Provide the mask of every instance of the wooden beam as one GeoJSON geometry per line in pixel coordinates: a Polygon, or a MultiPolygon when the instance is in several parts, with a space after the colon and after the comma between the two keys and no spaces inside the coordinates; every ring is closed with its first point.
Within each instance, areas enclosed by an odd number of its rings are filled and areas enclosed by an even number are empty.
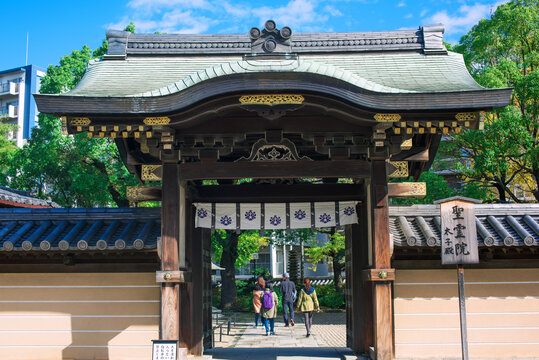
{"type": "MultiPolygon", "coordinates": [[[[179,269],[178,258],[178,246],[179,230],[178,226],[179,212],[179,192],[178,169],[177,164],[163,164],[163,191],[167,194],[162,201],[162,211],[161,236],[162,244],[161,271],[175,271],[179,269]]],[[[179,329],[179,283],[161,283],[161,339],[178,341],[180,336],[179,329]]]]}
{"type": "Polygon", "coordinates": [[[220,185],[198,186],[194,188],[192,193],[193,201],[198,202],[273,202],[302,201],[333,201],[362,200],[364,196],[363,186],[358,184],[274,184],[270,185],[266,184],[242,184],[240,185],[220,185]]]}
{"type": "Polygon", "coordinates": [[[315,177],[322,178],[329,177],[333,178],[337,177],[352,178],[366,178],[370,176],[370,166],[368,161],[360,160],[335,160],[333,161],[270,161],[264,162],[260,161],[244,162],[218,162],[210,163],[200,162],[184,163],[179,165],[180,169],[180,179],[187,180],[216,179],[265,178],[292,178],[315,177]]]}
{"type": "Polygon", "coordinates": [[[426,196],[426,183],[422,182],[405,182],[401,183],[388,183],[388,196],[394,198],[422,198],[426,196]]]}

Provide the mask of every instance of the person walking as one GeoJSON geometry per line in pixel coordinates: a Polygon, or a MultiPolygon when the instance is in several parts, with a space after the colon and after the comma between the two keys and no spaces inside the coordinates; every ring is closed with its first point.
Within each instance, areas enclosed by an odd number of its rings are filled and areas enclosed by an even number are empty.
{"type": "Polygon", "coordinates": [[[289,280],[289,273],[282,273],[282,281],[279,287],[282,298],[283,312],[283,316],[285,327],[288,327],[289,325],[294,326],[294,302],[296,299],[297,292],[293,281],[289,280]]]}
{"type": "Polygon", "coordinates": [[[277,309],[279,300],[277,294],[273,290],[273,286],[270,282],[270,284],[266,285],[266,288],[261,296],[261,302],[262,304],[260,312],[261,317],[266,330],[266,336],[271,335],[275,335],[274,328],[274,321],[277,315],[277,309]]]}
{"type": "Polygon", "coordinates": [[[258,327],[260,312],[262,304],[261,301],[261,297],[265,288],[265,282],[263,276],[258,276],[256,285],[255,286],[253,290],[253,301],[252,299],[255,316],[255,325],[252,327],[256,328],[258,327]]]}
{"type": "Polygon", "coordinates": [[[313,286],[311,286],[309,278],[304,278],[304,287],[300,290],[300,294],[298,300],[297,307],[298,311],[303,312],[305,320],[305,324],[307,333],[306,335],[308,338],[311,334],[311,328],[312,324],[313,312],[314,311],[320,312],[319,303],[317,297],[316,292],[313,286]]]}

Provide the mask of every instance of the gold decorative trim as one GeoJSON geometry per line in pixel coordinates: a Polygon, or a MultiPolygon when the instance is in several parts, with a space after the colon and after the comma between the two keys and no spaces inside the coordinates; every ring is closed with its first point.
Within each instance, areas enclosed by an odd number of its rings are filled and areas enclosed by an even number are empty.
{"type": "Polygon", "coordinates": [[[144,124],[149,125],[166,125],[170,123],[170,118],[168,117],[148,117],[143,120],[143,122],[144,124]]]}
{"type": "Polygon", "coordinates": [[[127,186],[126,189],[126,196],[129,202],[134,202],[147,201],[149,198],[149,196],[145,195],[144,192],[146,188],[145,187],[137,186],[127,186]]]}
{"type": "Polygon", "coordinates": [[[473,112],[467,112],[465,113],[457,113],[455,116],[455,118],[459,121],[472,121],[477,120],[477,114],[473,112]]]}
{"type": "Polygon", "coordinates": [[[244,95],[239,98],[239,102],[243,105],[268,105],[270,106],[286,104],[302,104],[305,98],[301,95],[289,94],[265,94],[263,95],[244,95]]]}
{"type": "Polygon", "coordinates": [[[71,126],[86,126],[90,124],[91,122],[92,121],[88,118],[84,117],[73,117],[75,118],[71,118],[69,122],[71,126]]]}
{"type": "Polygon", "coordinates": [[[401,115],[399,114],[390,114],[378,113],[374,115],[374,119],[377,121],[382,122],[395,122],[400,120],[401,119],[401,115]]]}
{"type": "Polygon", "coordinates": [[[162,180],[161,176],[158,175],[160,171],[156,171],[162,167],[162,165],[142,165],[141,170],[141,179],[144,181],[160,181],[162,180]]]}
{"type": "Polygon", "coordinates": [[[387,176],[390,178],[397,178],[408,177],[409,175],[408,161],[391,161],[388,163],[396,168],[396,170],[387,176]]]}
{"type": "Polygon", "coordinates": [[[410,195],[413,196],[420,196],[422,197],[427,195],[427,189],[426,182],[412,182],[411,185],[410,195]]]}
{"type": "Polygon", "coordinates": [[[401,149],[404,150],[409,150],[411,149],[413,145],[412,138],[409,139],[404,141],[403,141],[401,145],[401,149]]]}

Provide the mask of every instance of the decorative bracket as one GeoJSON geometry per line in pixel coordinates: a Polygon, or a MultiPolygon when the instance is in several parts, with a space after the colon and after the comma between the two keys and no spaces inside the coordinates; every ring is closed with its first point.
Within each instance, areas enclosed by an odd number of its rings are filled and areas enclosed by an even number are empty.
{"type": "Polygon", "coordinates": [[[388,183],[388,196],[392,198],[422,198],[426,196],[426,182],[403,182],[401,183],[388,183]]]}
{"type": "Polygon", "coordinates": [[[283,138],[279,143],[268,143],[266,139],[261,139],[253,144],[249,158],[242,157],[235,162],[244,161],[313,161],[307,156],[300,157],[297,152],[296,146],[292,141],[283,138]]]}
{"type": "Polygon", "coordinates": [[[408,177],[409,175],[409,171],[408,162],[406,161],[390,161],[388,164],[388,177],[391,178],[401,178],[408,177]]]}
{"type": "Polygon", "coordinates": [[[131,202],[154,201],[160,201],[162,196],[162,189],[163,188],[159,187],[126,186],[126,195],[127,199],[131,202]]]}
{"type": "Polygon", "coordinates": [[[141,170],[141,179],[144,181],[161,181],[162,179],[162,165],[142,165],[141,170]]]}
{"type": "Polygon", "coordinates": [[[269,120],[275,120],[285,115],[287,111],[294,111],[301,107],[304,100],[303,95],[293,94],[261,94],[259,95],[245,95],[240,97],[239,100],[241,107],[249,111],[256,111],[258,115],[269,120]]]}

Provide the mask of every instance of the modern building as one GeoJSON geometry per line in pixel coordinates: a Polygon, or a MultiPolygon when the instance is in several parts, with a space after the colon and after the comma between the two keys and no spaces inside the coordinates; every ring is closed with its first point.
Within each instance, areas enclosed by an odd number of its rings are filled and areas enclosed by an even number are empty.
{"type": "Polygon", "coordinates": [[[8,116],[6,123],[18,125],[17,133],[12,135],[17,146],[22,147],[27,139],[31,137],[31,130],[37,123],[37,109],[35,101],[32,94],[39,92],[41,79],[45,74],[45,70],[33,65],[28,65],[1,71],[0,72],[0,117],[8,116]]]}

